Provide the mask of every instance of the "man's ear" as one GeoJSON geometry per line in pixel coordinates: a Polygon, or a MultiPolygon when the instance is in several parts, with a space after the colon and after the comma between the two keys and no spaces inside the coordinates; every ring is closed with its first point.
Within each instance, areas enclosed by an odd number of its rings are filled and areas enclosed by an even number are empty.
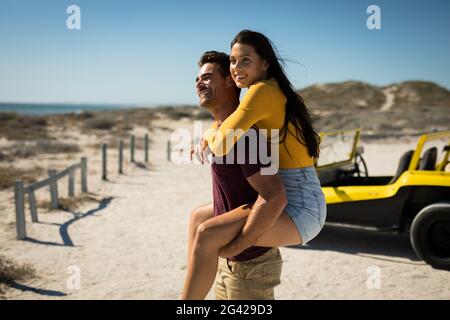
{"type": "Polygon", "coordinates": [[[269,65],[266,61],[265,59],[263,62],[263,67],[265,72],[266,71],[268,70],[270,66],[269,65]]]}
{"type": "Polygon", "coordinates": [[[230,88],[235,86],[235,83],[232,78],[231,75],[228,75],[226,78],[226,84],[227,88],[230,88]]]}

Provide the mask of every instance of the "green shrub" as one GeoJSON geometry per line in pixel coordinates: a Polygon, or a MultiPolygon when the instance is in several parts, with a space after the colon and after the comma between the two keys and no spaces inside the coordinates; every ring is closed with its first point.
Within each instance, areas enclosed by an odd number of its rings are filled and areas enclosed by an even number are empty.
{"type": "Polygon", "coordinates": [[[97,118],[93,118],[91,119],[87,119],[84,123],[85,128],[90,129],[105,130],[109,130],[115,126],[115,121],[114,121],[110,119],[97,118]]]}

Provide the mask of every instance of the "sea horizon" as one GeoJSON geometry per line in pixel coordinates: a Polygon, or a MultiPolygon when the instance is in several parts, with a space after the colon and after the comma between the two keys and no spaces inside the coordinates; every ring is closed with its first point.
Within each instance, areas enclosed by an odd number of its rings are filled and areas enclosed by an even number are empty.
{"type": "Polygon", "coordinates": [[[20,103],[0,102],[0,113],[11,112],[24,115],[50,115],[54,114],[77,113],[88,111],[94,111],[92,112],[100,111],[117,110],[141,108],[146,108],[169,107],[167,106],[128,104],[115,104],[83,103],[20,103]]]}

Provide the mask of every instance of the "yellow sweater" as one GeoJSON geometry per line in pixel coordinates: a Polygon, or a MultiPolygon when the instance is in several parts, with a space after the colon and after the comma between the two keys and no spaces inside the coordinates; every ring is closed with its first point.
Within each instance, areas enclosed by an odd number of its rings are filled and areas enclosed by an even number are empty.
{"type": "MultiPolygon", "coordinates": [[[[286,98],[275,79],[271,79],[257,82],[250,86],[239,106],[216,130],[205,137],[212,152],[217,156],[222,156],[228,153],[233,147],[233,145],[226,145],[227,135],[231,136],[230,141],[236,141],[253,126],[259,129],[267,129],[270,137],[270,129],[277,129],[281,131],[284,122],[286,98]],[[244,133],[239,134],[239,130],[235,132],[226,129],[242,129],[244,133]],[[234,139],[231,137],[235,135],[234,139]]],[[[309,155],[306,147],[295,138],[295,128],[289,121],[288,130],[285,141],[279,145],[279,168],[298,168],[314,165],[313,159],[309,155]]],[[[217,124],[213,124],[212,129],[216,128],[217,124]]]]}

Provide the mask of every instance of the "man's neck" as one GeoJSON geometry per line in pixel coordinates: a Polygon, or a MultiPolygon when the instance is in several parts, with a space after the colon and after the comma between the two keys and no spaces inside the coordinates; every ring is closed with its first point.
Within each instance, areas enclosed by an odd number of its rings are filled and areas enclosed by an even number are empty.
{"type": "Polygon", "coordinates": [[[219,125],[230,115],[235,111],[239,104],[239,100],[237,99],[233,99],[231,100],[227,100],[211,108],[210,111],[214,118],[218,123],[218,125],[219,125]]]}

